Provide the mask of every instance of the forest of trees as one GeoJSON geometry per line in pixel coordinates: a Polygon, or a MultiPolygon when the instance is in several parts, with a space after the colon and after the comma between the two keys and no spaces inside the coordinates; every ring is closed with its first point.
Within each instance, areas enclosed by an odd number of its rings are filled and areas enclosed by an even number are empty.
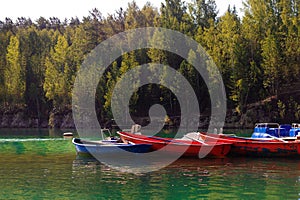
{"type": "MultiPolygon", "coordinates": [[[[0,110],[4,113],[10,110],[22,110],[27,116],[51,121],[51,114],[71,110],[72,94],[72,89],[76,74],[87,54],[105,39],[123,31],[140,27],[162,27],[179,31],[189,36],[201,44],[217,65],[222,75],[226,89],[228,109],[240,116],[247,111],[247,106],[275,96],[275,104],[265,105],[264,109],[271,111],[276,111],[278,119],[285,119],[288,115],[295,121],[300,120],[300,102],[294,93],[286,93],[285,98],[279,99],[277,95],[297,89],[297,84],[300,80],[300,0],[246,0],[243,10],[244,14],[241,18],[235,8],[229,8],[223,16],[218,16],[218,10],[214,0],[194,0],[192,4],[179,0],[165,0],[158,9],[148,3],[140,9],[133,0],[125,10],[121,8],[113,14],[104,17],[99,10],[95,8],[83,19],[73,18],[62,21],[55,17],[48,19],[41,17],[35,21],[20,16],[15,22],[8,18],[0,22],[0,110]]],[[[113,63],[105,74],[105,78],[100,82],[96,101],[101,105],[97,110],[102,119],[111,119],[110,105],[111,91],[119,77],[130,68],[144,63],[157,62],[168,64],[183,74],[191,83],[197,95],[201,96],[204,87],[200,77],[186,61],[167,52],[150,49],[144,49],[125,54],[113,63]]],[[[178,115],[179,110],[173,97],[166,88],[152,87],[141,87],[131,106],[136,115],[143,115],[148,108],[154,103],[166,105],[169,115],[178,115]]],[[[201,105],[204,109],[210,103],[204,100],[201,105]]]]}

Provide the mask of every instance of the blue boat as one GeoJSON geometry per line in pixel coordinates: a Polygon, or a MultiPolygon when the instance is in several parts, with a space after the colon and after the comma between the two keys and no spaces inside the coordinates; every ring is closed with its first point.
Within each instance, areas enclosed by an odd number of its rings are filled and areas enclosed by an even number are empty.
{"type": "Polygon", "coordinates": [[[84,155],[96,155],[101,154],[103,155],[108,154],[112,154],[116,153],[120,151],[120,149],[130,152],[135,153],[144,153],[149,152],[151,145],[149,144],[143,144],[123,143],[119,142],[116,140],[105,140],[97,141],[83,140],[79,138],[74,138],[73,137],[72,142],[75,146],[77,154],[84,155]]]}
{"type": "Polygon", "coordinates": [[[280,125],[277,123],[259,123],[255,125],[254,131],[251,137],[254,138],[279,138],[294,139],[298,136],[300,136],[300,124],[296,123],[291,124],[293,125],[286,124],[280,125]]]}

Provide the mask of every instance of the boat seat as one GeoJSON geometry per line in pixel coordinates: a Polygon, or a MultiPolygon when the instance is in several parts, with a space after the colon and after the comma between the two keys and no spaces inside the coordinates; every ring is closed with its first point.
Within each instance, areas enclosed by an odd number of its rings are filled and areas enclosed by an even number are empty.
{"type": "Polygon", "coordinates": [[[203,141],[203,139],[202,139],[200,134],[197,132],[191,132],[186,134],[180,139],[185,140],[193,140],[190,138],[196,139],[194,140],[199,140],[203,141]]]}

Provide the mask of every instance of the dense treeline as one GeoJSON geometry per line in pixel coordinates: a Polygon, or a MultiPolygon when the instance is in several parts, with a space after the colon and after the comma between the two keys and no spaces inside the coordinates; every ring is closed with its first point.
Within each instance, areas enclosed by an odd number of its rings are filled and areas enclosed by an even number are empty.
{"type": "MultiPolygon", "coordinates": [[[[283,91],[284,87],[290,90],[297,89],[293,85],[299,81],[300,65],[300,0],[247,0],[244,7],[244,15],[241,20],[234,8],[229,8],[223,16],[217,17],[218,11],[214,0],[196,0],[192,3],[186,3],[180,0],[166,0],[159,8],[155,8],[149,3],[142,8],[138,7],[135,2],[129,3],[126,10],[120,9],[113,14],[104,17],[99,10],[93,9],[88,16],[82,19],[74,18],[63,21],[55,17],[48,19],[41,17],[34,22],[30,19],[21,17],[15,22],[8,18],[0,24],[0,103],[3,111],[9,108],[25,110],[27,115],[35,117],[39,119],[51,117],[53,113],[70,109],[72,98],[72,87],[77,72],[86,55],[102,41],[117,33],[130,29],[149,26],[163,27],[179,31],[191,37],[201,44],[212,57],[222,74],[226,89],[229,108],[234,110],[240,115],[246,112],[247,105],[262,101],[270,97],[275,97],[276,104],[267,105],[268,111],[277,110],[279,116],[283,119],[290,115],[297,121],[300,117],[300,105],[296,98],[291,95],[283,100],[276,99],[283,91]]],[[[157,62],[170,65],[183,74],[191,83],[198,97],[207,94],[200,75],[196,73],[194,68],[181,58],[170,53],[152,49],[144,49],[125,54],[111,65],[103,80],[100,80],[97,98],[97,105],[101,105],[97,110],[102,119],[111,117],[110,105],[111,91],[117,81],[128,69],[141,64],[152,62],[157,62]]],[[[153,86],[143,87],[132,97],[131,108],[133,113],[143,115],[145,110],[155,103],[166,105],[169,115],[177,115],[180,111],[172,94],[165,88],[153,86]]],[[[202,110],[209,106],[209,100],[203,99],[200,106],[202,110]]],[[[190,56],[194,56],[192,51],[190,56]]]]}

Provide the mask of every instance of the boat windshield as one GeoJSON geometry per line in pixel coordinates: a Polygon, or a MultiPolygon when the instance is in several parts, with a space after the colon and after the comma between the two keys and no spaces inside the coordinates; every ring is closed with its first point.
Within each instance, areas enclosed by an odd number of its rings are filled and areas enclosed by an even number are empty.
{"type": "Polygon", "coordinates": [[[300,128],[300,124],[296,123],[293,123],[292,126],[292,128],[300,128]]]}
{"type": "Polygon", "coordinates": [[[255,125],[257,126],[255,127],[260,128],[279,128],[279,124],[275,123],[260,123],[255,125]]]}

